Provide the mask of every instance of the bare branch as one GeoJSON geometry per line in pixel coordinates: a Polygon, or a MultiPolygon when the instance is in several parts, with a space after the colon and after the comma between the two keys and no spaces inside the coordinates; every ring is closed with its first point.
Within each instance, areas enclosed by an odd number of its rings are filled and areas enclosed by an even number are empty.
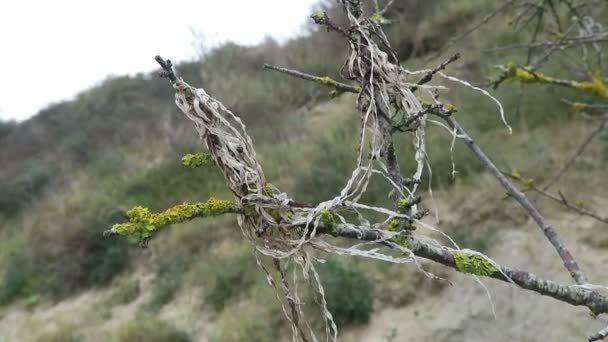
{"type": "Polygon", "coordinates": [[[563,262],[565,267],[569,272],[574,280],[579,284],[583,284],[588,283],[588,278],[582,271],[576,261],[555,229],[547,221],[539,211],[528,199],[496,166],[492,161],[474,141],[456,120],[452,117],[445,117],[444,119],[449,126],[457,131],[466,145],[483,164],[488,171],[493,174],[507,191],[509,195],[515,199],[528,213],[538,226],[549,241],[555,248],[563,262]]]}
{"type": "Polygon", "coordinates": [[[554,177],[545,184],[542,188],[542,190],[546,190],[550,188],[554,184],[565,174],[574,163],[579,156],[583,154],[584,151],[595,137],[597,136],[605,129],[608,122],[608,119],[603,119],[600,123],[597,128],[592,131],[585,139],[582,143],[554,177]]]}
{"type": "Polygon", "coordinates": [[[336,81],[329,77],[325,76],[316,76],[308,74],[295,70],[276,66],[268,64],[264,64],[264,68],[275,71],[306,80],[316,82],[321,84],[327,86],[334,88],[339,93],[348,92],[355,93],[359,93],[362,87],[350,85],[336,81]]]}

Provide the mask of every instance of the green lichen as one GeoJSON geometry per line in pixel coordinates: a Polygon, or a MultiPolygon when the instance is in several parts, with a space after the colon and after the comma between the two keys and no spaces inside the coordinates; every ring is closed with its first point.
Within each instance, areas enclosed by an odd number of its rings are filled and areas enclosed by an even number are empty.
{"type": "Polygon", "coordinates": [[[243,208],[243,214],[247,217],[256,217],[258,216],[257,211],[256,211],[254,206],[246,206],[244,207],[243,208]]]}
{"type": "Polygon", "coordinates": [[[373,22],[380,23],[382,21],[383,17],[381,12],[380,11],[376,11],[370,18],[370,20],[375,21],[373,22]]]}
{"type": "Polygon", "coordinates": [[[316,22],[322,21],[324,19],[325,15],[325,13],[321,11],[317,11],[311,15],[311,18],[316,22]]]}
{"type": "Polygon", "coordinates": [[[390,231],[396,232],[400,230],[399,229],[400,219],[396,217],[389,220],[389,222],[387,228],[390,231]]]}
{"type": "Polygon", "coordinates": [[[525,192],[530,190],[534,188],[535,186],[535,180],[532,178],[527,178],[521,175],[520,171],[517,169],[513,169],[510,174],[510,177],[520,182],[523,186],[522,191],[525,192]]]}
{"type": "Polygon", "coordinates": [[[491,276],[500,271],[487,259],[487,258],[481,255],[475,254],[469,254],[461,251],[457,251],[453,253],[456,267],[460,272],[478,275],[483,276],[491,276]]]}
{"type": "Polygon", "coordinates": [[[331,90],[330,89],[329,96],[330,98],[334,98],[338,96],[339,94],[338,90],[335,88],[331,90]]]}
{"type": "Polygon", "coordinates": [[[207,153],[198,153],[192,154],[190,153],[182,157],[182,163],[184,166],[188,166],[192,168],[196,168],[204,165],[209,166],[209,165],[213,165],[213,160],[211,155],[207,153]]]}
{"type": "Polygon", "coordinates": [[[273,191],[274,187],[271,183],[268,183],[264,186],[263,190],[264,194],[268,195],[266,196],[271,196],[273,195],[273,191]]]}
{"type": "Polygon", "coordinates": [[[115,224],[113,228],[116,233],[120,235],[126,235],[135,237],[141,243],[145,244],[151,237],[154,232],[165,226],[184,222],[189,220],[195,216],[200,217],[209,217],[216,216],[230,212],[234,207],[233,202],[226,200],[222,200],[215,198],[211,198],[205,202],[191,203],[185,202],[168,209],[160,213],[153,213],[147,208],[139,206],[135,206],[126,213],[130,221],[126,223],[115,224]]]}
{"type": "Polygon", "coordinates": [[[355,86],[354,89],[356,93],[360,93],[362,90],[363,89],[359,86],[355,86]]]}
{"type": "Polygon", "coordinates": [[[450,103],[449,103],[445,105],[444,106],[444,110],[448,111],[449,112],[454,111],[456,109],[454,105],[450,103]]]}
{"type": "MultiPolygon", "coordinates": [[[[400,230],[399,228],[401,219],[397,217],[390,219],[387,228],[388,231],[395,232],[399,232],[400,230]]],[[[395,236],[390,240],[399,245],[407,248],[409,243],[407,237],[406,237],[398,235],[395,236]]]]}
{"type": "Polygon", "coordinates": [[[519,66],[511,62],[507,64],[506,81],[518,81],[526,83],[550,83],[554,82],[554,78],[545,75],[541,73],[533,72],[525,68],[519,66]]]}
{"type": "Polygon", "coordinates": [[[608,86],[604,82],[601,73],[597,71],[592,82],[582,82],[572,81],[571,86],[575,88],[585,90],[596,93],[598,95],[604,97],[608,97],[608,86]]]}
{"type": "Polygon", "coordinates": [[[277,208],[278,209],[271,209],[269,212],[276,222],[282,222],[284,217],[288,219],[292,218],[294,214],[293,212],[294,211],[277,208]]]}
{"type": "Polygon", "coordinates": [[[337,83],[335,80],[327,76],[323,76],[321,77],[316,77],[317,81],[322,84],[331,86],[335,86],[337,83]]]}
{"type": "Polygon", "coordinates": [[[334,215],[332,214],[330,210],[326,209],[322,209],[320,213],[320,221],[325,224],[330,225],[335,223],[334,215]]]}

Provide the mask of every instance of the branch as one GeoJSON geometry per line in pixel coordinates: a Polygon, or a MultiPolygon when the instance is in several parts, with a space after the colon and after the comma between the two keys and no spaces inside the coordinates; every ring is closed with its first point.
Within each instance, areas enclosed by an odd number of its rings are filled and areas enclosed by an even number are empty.
{"type": "Polygon", "coordinates": [[[530,217],[534,220],[543,233],[556,250],[573,279],[579,284],[583,284],[588,283],[588,278],[580,269],[578,264],[555,229],[551,226],[539,211],[528,199],[496,166],[492,161],[474,141],[453,117],[444,117],[445,122],[460,135],[466,145],[482,163],[488,171],[493,174],[507,191],[509,195],[515,199],[528,213],[530,217]]]}
{"type": "Polygon", "coordinates": [[[301,72],[296,70],[284,68],[268,64],[264,64],[264,68],[282,73],[302,79],[319,83],[326,86],[333,87],[339,93],[347,92],[356,93],[361,93],[361,87],[355,86],[350,85],[336,81],[331,78],[327,76],[315,76],[301,72]]]}
{"type": "Polygon", "coordinates": [[[581,215],[590,217],[595,219],[603,223],[608,224],[608,218],[599,216],[598,214],[590,210],[584,208],[580,206],[572,205],[560,191],[559,193],[559,197],[555,195],[543,190],[533,186],[532,190],[566,207],[575,211],[581,215]]]}
{"type": "Polygon", "coordinates": [[[559,197],[555,195],[537,187],[534,184],[534,179],[530,178],[526,178],[522,176],[517,170],[513,170],[515,171],[509,172],[501,171],[504,175],[510,178],[519,182],[523,185],[522,192],[526,192],[530,190],[534,191],[545,197],[550,199],[570,209],[575,211],[581,215],[590,217],[604,223],[608,224],[608,218],[604,218],[600,216],[594,212],[590,210],[586,209],[579,205],[572,205],[566,198],[561,191],[558,191],[559,197]]]}
{"type": "MultiPolygon", "coordinates": [[[[457,250],[443,246],[429,243],[419,239],[412,235],[399,235],[391,237],[388,231],[366,227],[353,227],[349,225],[320,222],[317,230],[317,234],[382,243],[390,242],[406,247],[416,256],[439,263],[462,273],[468,273],[492,278],[517,285],[521,288],[535,292],[575,306],[584,306],[588,308],[595,314],[608,313],[608,297],[585,286],[573,285],[566,285],[542,278],[529,272],[499,265],[477,252],[465,250],[457,250]]],[[[247,215],[247,209],[228,201],[221,201],[212,198],[185,216],[176,216],[176,223],[195,219],[228,214],[236,214],[247,215]],[[215,212],[204,205],[211,203],[215,203],[219,201],[221,205],[215,205],[215,212]]],[[[131,211],[140,212],[142,208],[136,207],[129,211],[130,222],[121,225],[141,226],[149,217],[163,217],[176,210],[175,208],[185,206],[179,205],[161,213],[151,214],[139,217],[131,211]]],[[[129,231],[115,227],[103,233],[105,236],[124,235],[132,234],[138,230],[129,231]]],[[[174,223],[169,223],[158,226],[156,230],[174,223]]],[[[296,229],[304,225],[292,226],[286,229],[296,229]]]]}
{"type": "MultiPolygon", "coordinates": [[[[458,134],[461,135],[465,143],[485,166],[499,181],[512,197],[524,208],[537,224],[547,238],[557,251],[565,266],[575,281],[579,284],[583,284],[588,282],[588,278],[580,269],[576,261],[557,232],[547,221],[538,210],[516,186],[504,175],[458,123],[450,116],[441,116],[448,124],[451,128],[456,129],[458,134]]],[[[286,73],[303,79],[315,81],[317,77],[296,71],[287,69],[280,70],[272,69],[286,73]]],[[[351,92],[355,91],[349,86],[351,92]]]]}
{"type": "MultiPolygon", "coordinates": [[[[426,74],[425,75],[417,84],[418,85],[422,85],[427,83],[431,81],[433,77],[436,73],[445,69],[447,65],[457,60],[461,57],[460,53],[456,53],[447,60],[443,62],[438,66],[426,74]]],[[[409,89],[413,92],[414,92],[419,88],[416,86],[414,86],[409,89]]]]}
{"type": "Polygon", "coordinates": [[[171,82],[173,84],[177,82],[177,78],[175,73],[174,73],[172,61],[168,59],[166,61],[162,59],[163,58],[158,55],[154,57],[156,58],[155,59],[159,64],[163,70],[160,75],[161,77],[168,78],[171,82]]]}
{"type": "Polygon", "coordinates": [[[589,134],[583,142],[555,176],[544,186],[543,185],[543,190],[547,190],[561,178],[568,170],[574,163],[575,161],[583,152],[595,137],[601,133],[605,128],[608,122],[608,118],[602,120],[599,126],[589,134]]]}

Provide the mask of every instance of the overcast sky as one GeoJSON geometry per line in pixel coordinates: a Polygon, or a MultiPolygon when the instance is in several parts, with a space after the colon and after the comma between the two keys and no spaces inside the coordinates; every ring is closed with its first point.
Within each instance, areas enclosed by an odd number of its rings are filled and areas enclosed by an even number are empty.
{"type": "Polygon", "coordinates": [[[177,0],[173,1],[97,0],[84,1],[72,0],[4,1],[0,11],[0,103],[0,119],[25,120],[49,104],[70,98],[77,93],[98,83],[109,75],[133,74],[157,68],[153,58],[157,54],[175,61],[191,59],[196,55],[192,30],[204,34],[206,43],[212,45],[229,40],[243,44],[255,44],[270,35],[280,41],[301,33],[312,6],[320,0],[177,0]]]}

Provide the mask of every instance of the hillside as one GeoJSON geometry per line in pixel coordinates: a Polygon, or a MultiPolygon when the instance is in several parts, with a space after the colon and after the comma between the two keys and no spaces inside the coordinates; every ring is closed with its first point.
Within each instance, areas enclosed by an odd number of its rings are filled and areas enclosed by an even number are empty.
{"type": "MultiPolygon", "coordinates": [[[[125,239],[102,239],[101,232],[124,219],[126,210],[137,204],[159,211],[181,202],[231,197],[215,167],[191,169],[180,164],[182,155],[202,148],[191,122],[174,106],[171,85],[154,73],[111,78],[79,94],[75,100],[51,105],[26,122],[0,126],[0,340],[39,341],[279,341],[290,335],[280,308],[232,217],[190,222],[166,230],[144,250],[125,239]]],[[[270,40],[252,48],[228,44],[210,52],[202,61],[177,65],[178,72],[188,83],[202,87],[241,117],[252,136],[268,180],[300,201],[318,203],[340,190],[354,165],[359,125],[352,94],[330,98],[328,88],[261,69],[265,62],[338,79],[347,48],[338,35],[311,28],[311,35],[280,45],[270,40]]],[[[321,270],[330,302],[337,310],[345,341],[456,341],[574,339],[601,328],[601,322],[588,319],[586,311],[485,279],[493,297],[497,320],[483,289],[470,278],[428,262],[424,266],[454,284],[430,280],[413,266],[391,265],[351,258],[330,257],[321,270]]],[[[458,176],[452,178],[451,135],[438,127],[430,132],[428,153],[433,171],[433,200],[440,214],[437,226],[452,236],[462,247],[475,248],[510,266],[526,268],[544,276],[565,282],[569,280],[545,239],[461,143],[452,150],[458,176]]],[[[517,169],[540,184],[553,176],[595,126],[559,99],[585,97],[575,89],[506,83],[492,92],[503,104],[515,134],[509,136],[492,101],[466,87],[450,84],[449,100],[459,109],[457,117],[505,170],[517,169]]],[[[464,56],[446,71],[477,84],[501,74],[494,66],[523,58],[525,50],[490,50],[517,41],[509,17],[500,17],[453,44],[440,58],[428,60],[453,37],[457,37],[497,7],[497,1],[398,1],[385,16],[392,21],[385,30],[403,65],[411,69],[431,67],[456,50],[464,56]]],[[[532,194],[567,240],[596,284],[608,284],[608,278],[602,268],[608,240],[606,226],[532,194]]],[[[608,160],[608,135],[603,132],[560,181],[559,189],[606,216],[608,181],[603,176],[608,160]]],[[[371,188],[365,200],[379,205],[388,203],[385,187],[371,188]]],[[[597,17],[608,20],[607,7],[598,5],[597,17]]],[[[560,62],[550,62],[546,69],[561,72],[560,62]]],[[[401,168],[409,171],[415,166],[403,157],[401,168]]],[[[399,142],[405,152],[412,151],[404,137],[399,142]]],[[[328,8],[331,16],[339,17],[340,11],[328,8]]]]}

